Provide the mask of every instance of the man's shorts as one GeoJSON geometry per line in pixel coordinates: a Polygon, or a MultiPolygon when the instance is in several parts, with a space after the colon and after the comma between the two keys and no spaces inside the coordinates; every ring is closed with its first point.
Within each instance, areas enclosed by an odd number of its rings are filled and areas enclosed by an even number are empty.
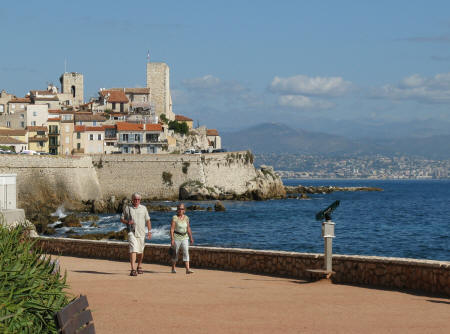
{"type": "Polygon", "coordinates": [[[145,245],[145,237],[135,237],[134,233],[130,233],[128,234],[129,244],[129,253],[137,253],[139,254],[143,253],[145,245]]]}

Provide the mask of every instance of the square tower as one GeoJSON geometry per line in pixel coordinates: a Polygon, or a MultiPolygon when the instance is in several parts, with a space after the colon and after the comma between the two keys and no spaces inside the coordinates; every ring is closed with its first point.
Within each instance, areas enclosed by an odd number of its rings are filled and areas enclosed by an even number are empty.
{"type": "Polygon", "coordinates": [[[151,62],[147,62],[147,88],[150,88],[151,101],[155,108],[156,115],[159,117],[161,114],[165,114],[166,117],[171,120],[174,120],[175,116],[172,111],[172,103],[170,91],[170,75],[169,66],[165,63],[151,62]]]}
{"type": "Polygon", "coordinates": [[[70,97],[73,106],[78,106],[84,103],[84,90],[83,75],[79,73],[73,72],[67,72],[62,74],[60,78],[61,88],[61,93],[66,94],[70,97]]]}

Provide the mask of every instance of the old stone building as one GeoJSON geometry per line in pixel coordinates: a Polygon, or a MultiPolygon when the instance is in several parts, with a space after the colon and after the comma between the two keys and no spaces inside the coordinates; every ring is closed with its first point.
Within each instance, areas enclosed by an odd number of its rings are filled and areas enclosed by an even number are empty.
{"type": "Polygon", "coordinates": [[[79,73],[73,72],[64,72],[60,77],[61,89],[61,93],[59,99],[63,104],[75,106],[81,106],[84,102],[84,86],[83,75],[79,73]]]}
{"type": "Polygon", "coordinates": [[[150,90],[151,98],[151,102],[155,107],[156,116],[160,117],[161,114],[165,114],[166,118],[170,120],[174,120],[175,116],[172,110],[172,102],[170,88],[170,72],[169,67],[166,63],[156,62],[147,62],[147,86],[150,90]]]}

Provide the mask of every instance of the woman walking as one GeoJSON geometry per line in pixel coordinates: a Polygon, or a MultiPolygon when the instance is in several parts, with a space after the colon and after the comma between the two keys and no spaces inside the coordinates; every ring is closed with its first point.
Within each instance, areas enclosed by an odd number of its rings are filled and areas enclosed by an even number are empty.
{"type": "Polygon", "coordinates": [[[180,247],[182,248],[183,256],[183,260],[185,264],[186,274],[192,274],[193,272],[189,266],[189,246],[188,239],[191,245],[194,243],[194,239],[193,239],[188,216],[185,215],[185,205],[181,202],[177,207],[177,215],[173,216],[171,224],[171,228],[170,232],[171,238],[171,245],[175,250],[172,260],[172,273],[176,273],[176,264],[180,247]]]}

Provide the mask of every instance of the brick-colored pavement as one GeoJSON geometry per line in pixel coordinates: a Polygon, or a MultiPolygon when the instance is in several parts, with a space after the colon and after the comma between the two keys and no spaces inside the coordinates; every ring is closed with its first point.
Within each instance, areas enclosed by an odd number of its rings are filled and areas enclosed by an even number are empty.
{"type": "Polygon", "coordinates": [[[129,277],[129,264],[124,262],[68,257],[60,257],[61,267],[67,271],[71,294],[77,295],[81,293],[87,295],[92,312],[97,333],[308,333],[450,333],[450,299],[397,291],[393,291],[355,286],[333,284],[325,280],[312,283],[291,279],[232,272],[198,269],[191,275],[186,275],[183,268],[178,268],[178,274],[171,274],[169,266],[144,264],[144,274],[137,277],[129,277]]]}

